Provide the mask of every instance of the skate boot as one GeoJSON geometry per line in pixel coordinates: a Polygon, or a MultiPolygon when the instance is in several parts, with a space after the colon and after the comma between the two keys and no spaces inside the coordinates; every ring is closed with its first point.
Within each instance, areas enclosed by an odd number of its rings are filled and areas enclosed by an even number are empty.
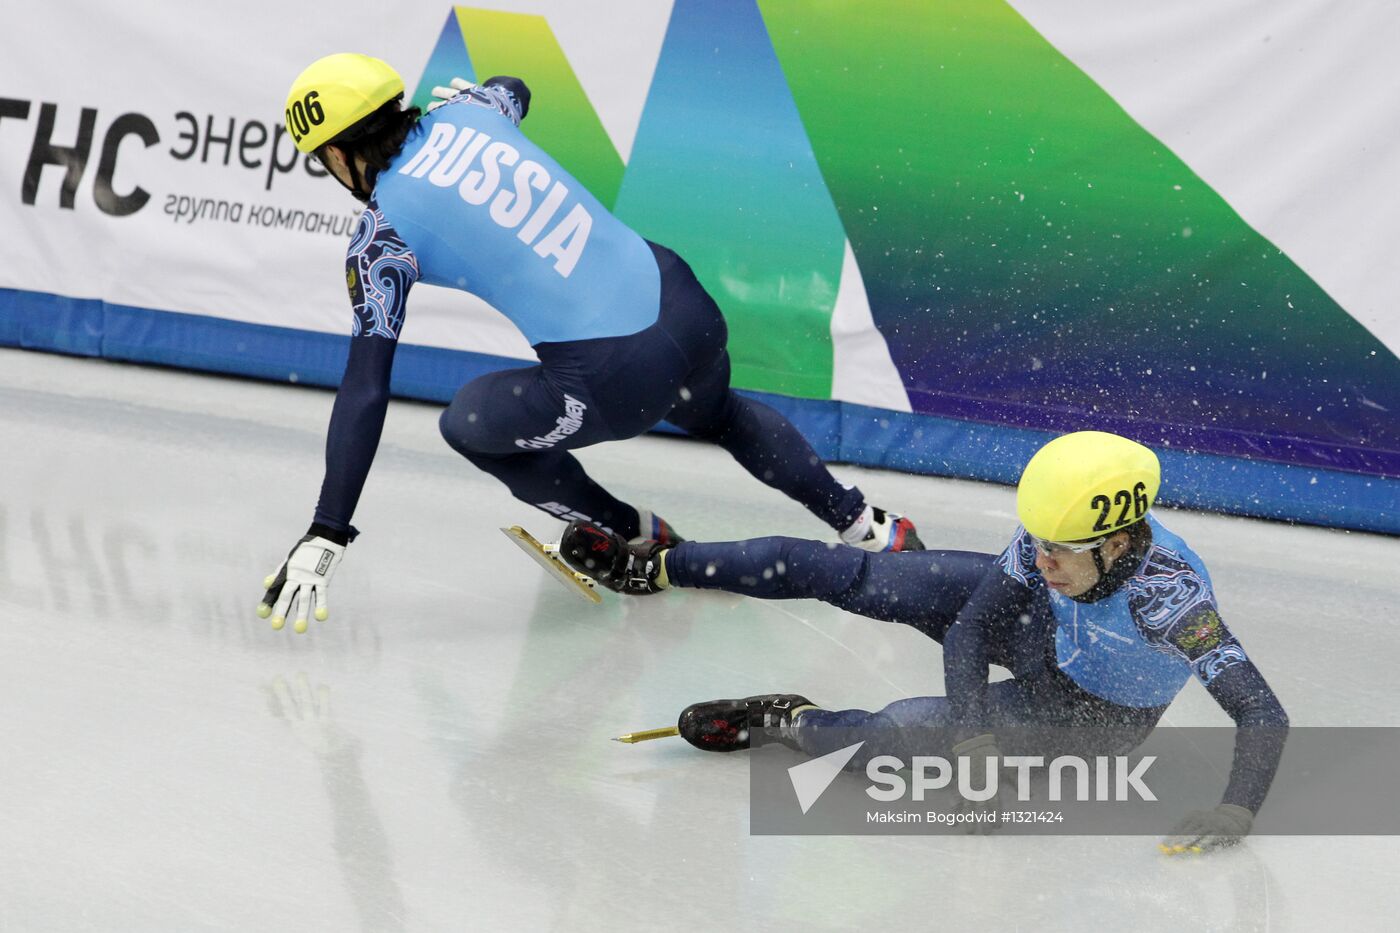
{"type": "Polygon", "coordinates": [[[796,747],[793,727],[796,714],[802,710],[816,707],[811,701],[800,695],[769,694],[739,699],[722,699],[693,704],[681,712],[677,723],[680,735],[691,745],[704,751],[729,752],[750,748],[753,729],[760,733],[759,744],[766,738],[796,747]]]}
{"type": "Polygon", "coordinates": [[[571,569],[594,579],[601,585],[615,592],[634,594],[646,594],[658,592],[668,586],[661,577],[662,566],[658,555],[668,547],[655,540],[644,540],[631,544],[619,534],[604,529],[592,522],[576,519],[567,526],[558,546],[558,554],[571,569]]]}
{"type": "Polygon", "coordinates": [[[864,514],[840,535],[844,543],[873,552],[921,551],[926,549],[918,536],[913,522],[904,516],[868,505],[864,514]]]}
{"type": "Polygon", "coordinates": [[[666,521],[656,514],[644,509],[638,509],[640,535],[629,540],[629,544],[638,544],[648,540],[655,541],[665,547],[673,546],[686,540],[675,531],[666,521]]]}

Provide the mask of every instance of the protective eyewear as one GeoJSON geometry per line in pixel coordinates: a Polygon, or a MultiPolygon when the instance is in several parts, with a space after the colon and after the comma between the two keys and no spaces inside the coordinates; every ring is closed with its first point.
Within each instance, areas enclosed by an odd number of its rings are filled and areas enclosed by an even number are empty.
{"type": "Polygon", "coordinates": [[[1037,551],[1048,557],[1060,556],[1068,553],[1079,554],[1086,553],[1103,545],[1107,538],[1103,537],[1089,541],[1073,542],[1054,542],[1031,535],[1032,540],[1037,551]]]}

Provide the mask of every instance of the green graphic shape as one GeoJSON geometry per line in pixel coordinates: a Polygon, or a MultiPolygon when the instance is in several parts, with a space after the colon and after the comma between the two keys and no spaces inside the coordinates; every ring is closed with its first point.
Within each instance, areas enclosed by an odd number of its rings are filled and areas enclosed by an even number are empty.
{"type": "Polygon", "coordinates": [[[830,398],[834,355],[830,325],[840,280],[846,238],[755,3],[676,0],[636,137],[617,208],[618,216],[646,237],[676,249],[690,264],[728,318],[734,385],[807,398],[830,398]]]}
{"type": "Polygon", "coordinates": [[[478,81],[498,75],[520,77],[529,86],[532,98],[529,113],[520,129],[551,155],[605,205],[612,208],[621,184],[625,166],[544,17],[457,6],[453,10],[413,98],[414,103],[431,102],[431,87],[444,83],[442,61],[455,62],[455,48],[465,49],[474,74],[459,76],[478,81]]]}
{"type": "Polygon", "coordinates": [[[444,26],[422,74],[417,87],[410,99],[410,104],[425,111],[435,100],[431,92],[435,86],[449,86],[452,79],[459,77],[469,81],[477,81],[476,73],[465,43],[455,10],[449,9],[444,26]]]}
{"type": "Polygon", "coordinates": [[[1111,414],[1178,443],[1268,453],[1254,437],[1321,438],[1350,421],[1351,438],[1332,436],[1359,457],[1390,428],[1365,400],[1388,404],[1400,379],[1396,357],[1103,90],[1005,3],[991,0],[865,0],[759,0],[768,31],[864,275],[875,321],[887,337],[917,411],[1056,429],[1111,414]],[[1223,430],[1233,433],[1228,443],[1209,440],[1223,430]]]}

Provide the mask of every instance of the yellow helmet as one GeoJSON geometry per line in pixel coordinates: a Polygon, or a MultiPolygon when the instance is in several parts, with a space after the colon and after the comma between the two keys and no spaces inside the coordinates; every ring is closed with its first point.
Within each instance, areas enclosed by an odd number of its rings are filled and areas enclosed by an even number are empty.
{"type": "Polygon", "coordinates": [[[1039,449],[1025,467],[1017,488],[1017,511],[1022,524],[1031,535],[1048,541],[1072,542],[1101,537],[1141,521],[1152,506],[1160,485],[1160,463],[1152,450],[1126,438],[1105,432],[1081,431],[1056,438],[1039,449]]]}
{"type": "Polygon", "coordinates": [[[338,53],[321,58],[306,68],[294,81],[288,94],[285,112],[285,127],[300,152],[309,153],[337,137],[404,93],[404,83],[399,74],[383,60],[356,53],[338,53]]]}

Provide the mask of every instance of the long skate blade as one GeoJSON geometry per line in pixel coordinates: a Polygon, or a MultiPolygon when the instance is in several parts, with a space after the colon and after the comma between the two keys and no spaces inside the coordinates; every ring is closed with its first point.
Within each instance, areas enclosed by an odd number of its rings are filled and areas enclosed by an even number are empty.
{"type": "Polygon", "coordinates": [[[668,727],[629,733],[616,737],[614,741],[630,744],[664,738],[678,736],[680,729],[676,726],[668,727]]]}
{"type": "Polygon", "coordinates": [[[501,529],[505,534],[552,576],[585,599],[595,604],[602,604],[602,595],[596,591],[596,582],[589,578],[573,571],[564,564],[561,558],[546,550],[544,546],[519,525],[501,529]]]}

